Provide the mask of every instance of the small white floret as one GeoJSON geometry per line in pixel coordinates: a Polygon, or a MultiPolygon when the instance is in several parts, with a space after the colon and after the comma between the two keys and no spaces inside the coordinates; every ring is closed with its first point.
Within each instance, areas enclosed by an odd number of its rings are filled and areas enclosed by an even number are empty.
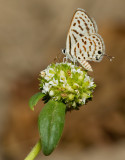
{"type": "Polygon", "coordinates": [[[54,94],[55,93],[51,90],[49,93],[50,96],[53,96],[54,94]]]}

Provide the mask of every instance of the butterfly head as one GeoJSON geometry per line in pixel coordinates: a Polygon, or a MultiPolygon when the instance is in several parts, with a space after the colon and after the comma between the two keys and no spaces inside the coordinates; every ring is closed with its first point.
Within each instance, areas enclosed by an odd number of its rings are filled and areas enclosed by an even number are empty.
{"type": "Polygon", "coordinates": [[[100,62],[102,60],[103,56],[106,56],[111,62],[112,60],[113,59],[116,57],[113,57],[104,53],[103,50],[101,53],[100,49],[94,56],[95,57],[93,57],[95,62],[100,62]]]}
{"type": "Polygon", "coordinates": [[[94,51],[93,58],[95,62],[100,62],[105,54],[105,47],[104,42],[102,38],[99,34],[95,33],[97,34],[94,34],[93,38],[94,37],[95,50],[94,51]]]}
{"type": "Polygon", "coordinates": [[[95,62],[100,62],[102,59],[104,55],[104,52],[101,50],[99,50],[95,52],[94,57],[93,57],[95,62]]]}

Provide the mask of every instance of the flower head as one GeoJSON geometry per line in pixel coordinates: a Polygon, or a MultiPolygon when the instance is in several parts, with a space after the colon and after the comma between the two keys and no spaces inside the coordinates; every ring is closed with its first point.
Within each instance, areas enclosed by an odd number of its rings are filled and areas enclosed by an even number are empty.
{"type": "Polygon", "coordinates": [[[67,108],[67,110],[76,109],[85,104],[86,104],[86,102],[92,98],[92,93],[96,86],[94,83],[93,78],[87,75],[87,71],[83,71],[82,68],[75,65],[71,63],[55,63],[57,64],[52,64],[48,66],[45,70],[40,72],[40,79],[39,77],[40,83],[40,89],[45,95],[44,99],[45,101],[45,102],[50,99],[57,101],[60,101],[66,104],[67,108]]]}

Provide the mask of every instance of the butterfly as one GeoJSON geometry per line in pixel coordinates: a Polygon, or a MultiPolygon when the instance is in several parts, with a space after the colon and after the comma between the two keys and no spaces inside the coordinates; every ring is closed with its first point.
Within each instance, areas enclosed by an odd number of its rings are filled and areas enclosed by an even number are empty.
{"type": "Polygon", "coordinates": [[[105,54],[105,47],[104,42],[101,36],[97,33],[98,31],[97,25],[95,21],[91,18],[89,16],[86,12],[85,10],[78,8],[74,14],[72,19],[71,22],[69,30],[67,36],[66,45],[66,49],[63,49],[62,52],[65,56],[66,54],[66,58],[69,59],[75,63],[75,62],[79,62],[85,69],[89,71],[93,71],[91,66],[88,61],[100,62],[105,54]]]}

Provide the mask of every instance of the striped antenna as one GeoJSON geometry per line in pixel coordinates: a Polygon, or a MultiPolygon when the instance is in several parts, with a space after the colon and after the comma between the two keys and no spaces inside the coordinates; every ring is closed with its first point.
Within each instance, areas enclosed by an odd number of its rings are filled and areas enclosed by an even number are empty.
{"type": "Polygon", "coordinates": [[[109,56],[111,55],[104,54],[104,56],[105,56],[111,61],[116,57],[109,56]]]}
{"type": "Polygon", "coordinates": [[[60,53],[54,58],[54,62],[59,61],[57,62],[61,62],[61,58],[62,54],[60,53]]]}

